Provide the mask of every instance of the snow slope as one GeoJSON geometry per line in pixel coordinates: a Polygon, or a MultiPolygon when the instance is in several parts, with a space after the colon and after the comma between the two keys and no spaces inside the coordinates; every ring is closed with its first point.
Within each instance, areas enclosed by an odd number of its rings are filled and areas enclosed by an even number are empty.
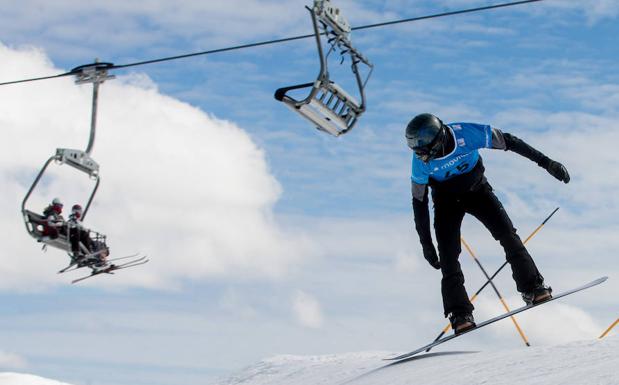
{"type": "MultiPolygon", "coordinates": [[[[573,342],[569,344],[484,352],[465,352],[449,351],[433,352],[399,363],[391,364],[381,359],[395,353],[385,352],[368,352],[313,356],[303,356],[281,355],[262,361],[229,378],[219,381],[216,385],[342,385],[346,384],[371,385],[381,384],[397,385],[619,385],[619,336],[598,340],[573,342]]],[[[11,373],[0,373],[0,385],[70,385],[65,383],[25,374],[11,373]]]]}
{"type": "Polygon", "coordinates": [[[63,382],[56,381],[32,375],[8,372],[3,372],[5,373],[0,373],[0,385],[70,385],[63,382]]]}
{"type": "Polygon", "coordinates": [[[448,385],[569,385],[619,385],[619,336],[600,340],[574,342],[562,345],[522,348],[510,350],[483,352],[449,352],[445,350],[431,353],[400,363],[391,364],[381,359],[392,354],[385,352],[372,352],[317,356],[279,356],[262,361],[227,379],[216,383],[220,385],[314,385],[331,384],[448,385]]]}

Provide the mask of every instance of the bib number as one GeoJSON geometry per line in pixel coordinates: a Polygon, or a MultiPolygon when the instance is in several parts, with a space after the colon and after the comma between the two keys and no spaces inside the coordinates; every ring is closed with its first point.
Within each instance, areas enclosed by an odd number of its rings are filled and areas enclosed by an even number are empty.
{"type": "MultiPolygon", "coordinates": [[[[458,174],[460,174],[464,172],[469,166],[469,164],[467,161],[456,166],[456,170],[458,171],[458,174]]],[[[448,177],[452,176],[452,170],[449,170],[445,175],[445,179],[450,178],[448,177]]]]}

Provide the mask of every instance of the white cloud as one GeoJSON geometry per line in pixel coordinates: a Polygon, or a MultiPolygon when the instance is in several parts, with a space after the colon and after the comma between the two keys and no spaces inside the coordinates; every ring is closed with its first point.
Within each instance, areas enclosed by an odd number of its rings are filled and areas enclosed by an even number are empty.
{"type": "MultiPolygon", "coordinates": [[[[608,18],[615,18],[619,13],[619,4],[614,0],[581,0],[577,1],[544,1],[534,4],[527,4],[520,6],[513,7],[511,12],[525,12],[548,15],[549,9],[554,13],[549,16],[557,16],[560,11],[577,11],[585,15],[590,23],[594,23],[600,20],[608,18]]],[[[442,0],[439,2],[452,9],[472,8],[479,6],[479,2],[475,0],[442,0]]]]}
{"type": "Polygon", "coordinates": [[[605,19],[612,19],[619,15],[619,4],[614,0],[583,0],[575,2],[571,1],[548,2],[544,2],[544,6],[548,8],[553,8],[556,10],[566,10],[582,12],[586,16],[589,23],[592,24],[605,19]]]}
{"type": "Polygon", "coordinates": [[[310,328],[320,328],[324,322],[320,303],[317,299],[309,294],[298,290],[293,299],[293,308],[295,316],[301,325],[310,328]]]}
{"type": "Polygon", "coordinates": [[[0,351],[0,369],[20,369],[24,368],[28,366],[27,360],[19,355],[11,352],[0,351]]]}
{"type": "Polygon", "coordinates": [[[213,48],[248,40],[254,40],[258,36],[271,36],[286,31],[297,34],[310,28],[309,19],[303,6],[304,2],[299,0],[286,2],[250,0],[212,1],[207,2],[190,0],[181,1],[151,0],[132,2],[113,0],[104,3],[90,4],[73,0],[64,0],[51,3],[39,0],[28,0],[18,6],[3,4],[3,12],[0,16],[0,35],[13,37],[16,44],[28,43],[36,39],[39,44],[44,44],[53,55],[67,59],[99,57],[103,54],[110,57],[125,53],[125,57],[135,55],[136,51],[150,55],[176,54],[180,43],[195,50],[213,48]]]}
{"type": "MultiPolygon", "coordinates": [[[[114,256],[140,251],[152,257],[149,264],[128,274],[120,274],[114,280],[129,284],[152,286],[172,283],[178,278],[201,278],[214,275],[244,276],[278,276],[305,254],[308,242],[282,230],[273,216],[272,207],[281,194],[281,187],[271,174],[263,152],[242,129],[231,122],[220,120],[186,104],[161,94],[143,76],[108,81],[101,86],[97,134],[93,157],[101,166],[102,182],[85,224],[106,233],[114,256]]],[[[56,147],[85,148],[89,131],[91,86],[75,86],[69,77],[57,80],[3,87],[0,91],[3,106],[0,117],[4,132],[0,171],[4,199],[0,206],[1,213],[0,228],[5,236],[1,270],[3,275],[2,287],[18,287],[63,281],[52,273],[68,259],[55,250],[41,256],[35,242],[27,237],[18,214],[21,200],[45,159],[53,154],[56,147]]],[[[62,196],[67,206],[86,197],[92,185],[87,177],[68,167],[51,165],[48,180],[43,180],[27,206],[38,211],[54,196],[62,196]]],[[[19,78],[28,73],[58,73],[41,52],[34,50],[17,51],[0,45],[0,79],[19,78]]]]}
{"type": "MultiPolygon", "coordinates": [[[[539,308],[526,311],[515,316],[524,333],[533,345],[539,345],[558,344],[578,340],[592,339],[600,333],[602,326],[595,322],[589,314],[580,308],[564,303],[565,299],[547,304],[539,308]]],[[[479,319],[486,319],[506,312],[497,299],[488,295],[480,297],[476,305],[476,312],[480,315],[479,319]]],[[[505,336],[515,330],[511,320],[505,320],[497,323],[496,327],[492,328],[494,335],[505,336]]],[[[513,304],[512,310],[524,304],[519,297],[506,297],[507,303],[513,304]]]]}
{"type": "MultiPolygon", "coordinates": [[[[479,110],[473,107],[468,103],[458,100],[450,101],[450,103],[445,103],[438,94],[434,95],[418,91],[405,91],[399,93],[399,97],[395,99],[381,101],[377,108],[386,109],[392,113],[411,117],[406,119],[413,119],[411,115],[423,112],[430,112],[435,114],[447,122],[481,119],[483,115],[479,110]]],[[[390,94],[389,87],[381,91],[377,91],[386,95],[390,94]]],[[[398,87],[394,84],[393,86],[398,87]]]]}
{"type": "Polygon", "coordinates": [[[420,251],[418,254],[409,250],[407,251],[401,251],[396,253],[395,267],[397,271],[405,273],[410,273],[415,271],[418,267],[420,262],[423,258],[420,251]]]}
{"type": "Polygon", "coordinates": [[[409,218],[404,216],[394,217],[368,218],[351,218],[323,217],[319,219],[305,219],[307,226],[311,226],[313,230],[312,236],[319,245],[320,255],[327,256],[336,255],[346,258],[356,258],[360,260],[384,260],[395,261],[402,250],[408,250],[408,246],[417,236],[409,232],[410,228],[409,218]]]}

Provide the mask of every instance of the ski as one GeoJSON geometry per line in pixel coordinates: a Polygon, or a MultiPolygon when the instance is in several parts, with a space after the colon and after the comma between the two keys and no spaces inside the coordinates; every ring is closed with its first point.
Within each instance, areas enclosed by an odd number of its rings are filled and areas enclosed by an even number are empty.
{"type": "MultiPolygon", "coordinates": [[[[76,270],[85,267],[89,267],[88,258],[91,258],[97,254],[96,252],[85,257],[86,259],[82,260],[81,264],[77,262],[73,261],[66,267],[58,271],[58,274],[76,270]]],[[[139,253],[135,253],[130,255],[116,258],[108,259],[105,262],[107,263],[125,259],[138,257],[139,253]]]]}
{"type": "Polygon", "coordinates": [[[94,260],[94,257],[96,257],[104,251],[102,250],[96,252],[82,256],[81,258],[77,258],[73,256],[69,253],[71,260],[70,264],[66,267],[58,271],[58,275],[59,274],[79,269],[85,267],[89,267],[93,263],[97,262],[99,260],[94,260]]]}
{"type": "Polygon", "coordinates": [[[555,295],[549,300],[533,305],[527,305],[482,322],[478,324],[474,327],[459,334],[453,334],[435,341],[427,345],[413,351],[394,357],[386,358],[383,360],[394,361],[404,360],[411,357],[426,350],[434,347],[450,340],[468,333],[498,321],[509,317],[513,315],[530,309],[550,302],[566,296],[592,287],[600,284],[606,281],[609,277],[602,277],[581,286],[555,295]]]}
{"type": "Polygon", "coordinates": [[[77,266],[77,263],[75,262],[71,262],[68,266],[62,269],[57,272],[59,274],[75,270],[85,266],[77,266]]]}
{"type": "Polygon", "coordinates": [[[105,260],[108,262],[111,262],[125,259],[137,257],[139,254],[140,253],[137,253],[126,256],[109,259],[105,260]]]}
{"type": "Polygon", "coordinates": [[[141,257],[122,264],[117,265],[113,265],[113,264],[98,270],[93,270],[90,275],[75,279],[70,283],[74,284],[95,276],[102,274],[114,274],[114,271],[120,270],[141,265],[145,264],[149,261],[145,255],[141,257]]]}

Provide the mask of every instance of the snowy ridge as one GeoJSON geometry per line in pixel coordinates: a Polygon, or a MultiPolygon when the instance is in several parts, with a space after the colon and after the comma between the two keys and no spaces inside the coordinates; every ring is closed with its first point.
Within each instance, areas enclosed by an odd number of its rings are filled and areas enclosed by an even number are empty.
{"type": "Polygon", "coordinates": [[[392,353],[380,352],[351,353],[319,356],[277,356],[260,362],[225,380],[219,381],[216,385],[290,385],[357,384],[361,385],[378,384],[401,385],[475,385],[479,384],[506,385],[520,384],[535,385],[619,385],[619,336],[600,340],[579,341],[561,345],[521,348],[510,350],[478,352],[455,352],[441,351],[419,356],[400,363],[390,364],[381,360],[392,353]]]}
{"type": "Polygon", "coordinates": [[[66,383],[48,379],[42,377],[26,374],[17,373],[9,372],[0,373],[0,385],[70,385],[66,383]]]}

